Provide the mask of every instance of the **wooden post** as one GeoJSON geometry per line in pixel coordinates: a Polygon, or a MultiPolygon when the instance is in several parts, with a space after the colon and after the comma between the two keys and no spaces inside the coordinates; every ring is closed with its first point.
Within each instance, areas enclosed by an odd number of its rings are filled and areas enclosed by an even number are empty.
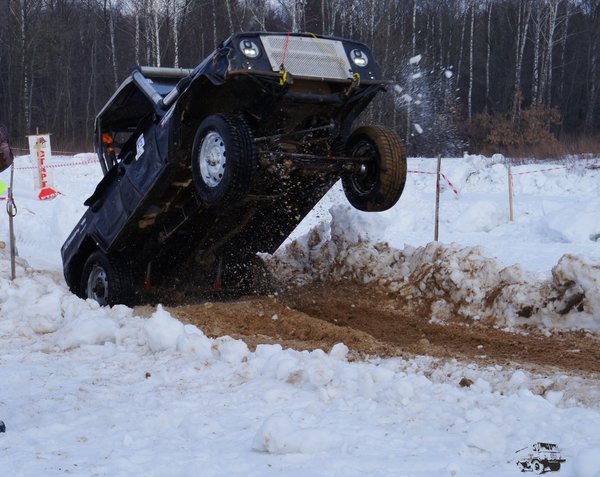
{"type": "Polygon", "coordinates": [[[436,187],[436,199],[435,216],[434,239],[436,241],[438,241],[439,235],[439,213],[440,191],[440,187],[441,165],[441,155],[438,154],[437,161],[436,187]]]}
{"type": "Polygon", "coordinates": [[[513,206],[513,179],[511,167],[510,165],[508,168],[508,181],[509,203],[509,217],[510,221],[514,221],[513,206]]]}

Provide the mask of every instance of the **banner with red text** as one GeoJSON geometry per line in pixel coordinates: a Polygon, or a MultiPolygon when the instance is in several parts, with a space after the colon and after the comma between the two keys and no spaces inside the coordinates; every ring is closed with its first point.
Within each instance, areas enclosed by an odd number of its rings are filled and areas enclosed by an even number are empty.
{"type": "Polygon", "coordinates": [[[40,200],[47,200],[52,199],[61,193],[54,189],[50,172],[47,166],[50,161],[52,156],[50,142],[50,134],[38,134],[28,136],[30,155],[33,164],[37,164],[36,191],[40,200]]]}

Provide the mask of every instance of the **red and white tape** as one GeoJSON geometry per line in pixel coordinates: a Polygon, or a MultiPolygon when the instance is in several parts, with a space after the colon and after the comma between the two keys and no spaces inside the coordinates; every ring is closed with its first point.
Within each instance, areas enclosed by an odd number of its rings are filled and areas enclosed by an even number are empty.
{"type": "MultiPolygon", "coordinates": [[[[444,173],[440,173],[440,175],[448,184],[454,193],[457,197],[459,196],[459,192],[453,184],[444,173]]],[[[438,173],[434,172],[426,171],[409,170],[406,172],[410,173],[421,174],[431,175],[435,175],[438,173]]]]}
{"type": "Polygon", "coordinates": [[[454,193],[457,197],[459,196],[459,192],[458,191],[453,184],[446,176],[445,174],[441,173],[440,174],[446,181],[454,193]]]}
{"type": "MultiPolygon", "coordinates": [[[[58,154],[64,156],[74,156],[83,152],[81,151],[76,152],[74,151],[64,151],[51,149],[53,154],[58,154]]],[[[29,149],[17,147],[12,147],[11,145],[11,149],[14,151],[21,151],[25,154],[23,155],[28,155],[30,151],[29,150],[29,149]]]]}
{"type": "MultiPolygon", "coordinates": [[[[94,158],[95,159],[88,159],[80,161],[76,161],[72,162],[55,164],[46,164],[45,167],[48,168],[54,168],[67,167],[85,165],[95,164],[99,162],[99,160],[94,158]]],[[[15,170],[35,170],[39,168],[38,166],[20,166],[15,168],[15,170]]]]}
{"type": "Polygon", "coordinates": [[[517,172],[512,172],[512,175],[520,175],[536,173],[541,172],[551,171],[563,169],[566,169],[566,166],[558,166],[560,167],[549,168],[531,171],[517,172]]]}

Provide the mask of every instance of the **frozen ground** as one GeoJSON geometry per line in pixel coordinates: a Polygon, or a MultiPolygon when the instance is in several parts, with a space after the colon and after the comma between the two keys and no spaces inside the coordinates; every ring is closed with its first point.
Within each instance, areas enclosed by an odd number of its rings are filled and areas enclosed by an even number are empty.
{"type": "MultiPolygon", "coordinates": [[[[9,282],[8,250],[0,250],[0,414],[8,429],[0,438],[0,467],[4,476],[93,475],[387,476],[518,476],[515,451],[539,441],[560,444],[566,461],[557,476],[600,477],[600,383],[597,375],[571,376],[560,371],[539,375],[510,366],[479,367],[473,364],[422,357],[347,361],[347,348],[341,344],[328,351],[300,352],[266,344],[251,352],[244,342],[226,337],[208,339],[199,328],[181,323],[160,307],[146,320],[123,306],[105,310],[69,294],[62,278],[59,247],[84,209],[81,203],[101,176],[97,164],[53,168],[55,185],[64,195],[47,203],[35,200],[31,170],[15,170],[15,196],[19,212],[15,222],[20,259],[15,283],[9,282]],[[473,382],[470,386],[460,386],[463,377],[473,382]]],[[[587,319],[569,325],[593,330],[598,320],[600,233],[600,171],[582,165],[515,176],[515,222],[509,223],[505,166],[479,157],[444,160],[444,172],[460,192],[457,199],[447,186],[442,195],[440,245],[427,245],[433,238],[434,176],[411,172],[405,194],[393,211],[370,216],[345,209],[341,192],[333,190],[296,234],[299,256],[288,256],[289,271],[302,264],[310,275],[313,263],[334,258],[326,278],[350,272],[361,278],[389,279],[396,264],[377,260],[395,258],[411,273],[427,262],[432,247],[442,247],[454,273],[447,280],[449,289],[468,290],[473,303],[491,274],[485,271],[518,264],[514,273],[551,283],[552,269],[564,254],[572,254],[559,275],[584,290],[581,310],[572,310],[587,319]],[[316,225],[322,234],[312,249],[303,234],[316,225]],[[388,252],[373,245],[382,239],[391,242],[388,252]],[[472,264],[472,274],[465,277],[462,262],[472,264]],[[344,255],[341,245],[347,244],[356,253],[344,255]],[[339,248],[328,256],[322,246],[339,248]],[[331,225],[330,205],[341,204],[334,211],[331,225]]],[[[432,172],[435,160],[410,160],[409,170],[432,172]]],[[[517,167],[515,173],[556,167],[547,163],[517,167]]],[[[0,219],[0,240],[7,240],[7,218],[0,219]]],[[[86,158],[55,158],[56,165],[86,158]]],[[[28,160],[19,157],[16,164],[25,167],[28,160]]],[[[538,325],[557,325],[539,318],[538,325]]]]}

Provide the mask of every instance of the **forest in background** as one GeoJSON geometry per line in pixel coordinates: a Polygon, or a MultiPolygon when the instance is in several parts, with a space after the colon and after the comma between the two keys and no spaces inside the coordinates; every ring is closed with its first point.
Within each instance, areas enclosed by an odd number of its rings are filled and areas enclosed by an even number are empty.
{"type": "Polygon", "coordinates": [[[300,31],[354,38],[371,46],[386,78],[397,82],[366,111],[367,119],[392,127],[407,141],[411,155],[457,154],[463,151],[555,155],[559,152],[600,152],[600,0],[0,0],[0,119],[9,125],[14,146],[24,146],[25,135],[36,131],[53,133],[53,149],[91,150],[94,117],[135,65],[194,67],[233,31],[300,31]]]}

